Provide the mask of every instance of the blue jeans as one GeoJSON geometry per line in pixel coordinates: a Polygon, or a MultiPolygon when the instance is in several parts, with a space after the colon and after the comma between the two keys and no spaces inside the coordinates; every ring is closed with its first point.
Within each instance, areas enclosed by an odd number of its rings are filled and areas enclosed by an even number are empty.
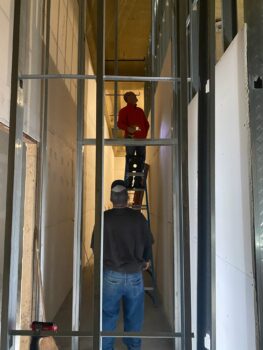
{"type": "MultiPolygon", "coordinates": [[[[129,274],[112,271],[104,271],[103,280],[103,331],[115,331],[120,310],[120,301],[122,300],[123,304],[124,326],[124,332],[139,332],[142,328],[144,316],[144,290],[142,272],[129,274]]],[[[141,339],[137,338],[123,338],[123,341],[129,350],[141,350],[141,339]]],[[[103,338],[102,349],[105,350],[113,350],[115,338],[109,338],[103,338]]]]}

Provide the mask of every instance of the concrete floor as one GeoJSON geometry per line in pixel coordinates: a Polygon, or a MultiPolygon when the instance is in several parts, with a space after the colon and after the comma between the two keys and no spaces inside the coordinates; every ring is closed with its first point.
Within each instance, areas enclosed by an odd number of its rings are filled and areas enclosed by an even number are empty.
{"type": "MultiPolygon", "coordinates": [[[[86,269],[83,276],[82,301],[80,315],[80,327],[81,331],[91,331],[92,329],[93,309],[92,302],[92,292],[93,288],[92,283],[92,276],[91,269],[86,269]]],[[[159,332],[166,332],[171,331],[161,306],[154,306],[150,297],[145,294],[145,314],[144,331],[159,332]]],[[[70,293],[63,304],[55,318],[55,321],[58,325],[60,330],[71,330],[72,302],[72,293],[70,293]]],[[[174,350],[174,340],[164,340],[144,339],[142,349],[147,350],[157,350],[161,349],[166,350],[174,350]]],[[[70,338],[57,338],[56,341],[60,350],[70,350],[71,348],[70,338]]],[[[84,338],[80,340],[80,350],[88,350],[92,349],[92,340],[90,339],[84,338]]],[[[127,348],[125,347],[121,340],[117,338],[115,348],[117,350],[123,350],[127,348]]],[[[122,322],[122,315],[121,317],[116,331],[123,331],[122,322]]]]}

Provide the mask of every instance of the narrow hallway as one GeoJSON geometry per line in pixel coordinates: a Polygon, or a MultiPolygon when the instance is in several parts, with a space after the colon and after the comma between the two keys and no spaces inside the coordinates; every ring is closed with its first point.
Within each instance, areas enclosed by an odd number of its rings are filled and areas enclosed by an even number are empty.
{"type": "MultiPolygon", "coordinates": [[[[92,270],[94,266],[90,266],[83,271],[82,301],[80,311],[80,331],[92,331],[93,313],[92,299],[93,281],[92,270]]],[[[143,331],[160,332],[167,332],[171,331],[167,320],[162,309],[162,305],[155,306],[149,296],[145,293],[145,319],[143,331]]],[[[72,292],[70,292],[55,317],[54,321],[59,327],[59,331],[66,331],[71,329],[72,303],[72,292]]],[[[174,340],[162,339],[164,340],[144,339],[142,343],[144,350],[170,350],[174,349],[173,344],[174,340]]],[[[71,349],[71,338],[57,338],[56,341],[59,349],[67,350],[71,349]]],[[[92,340],[90,339],[80,338],[80,350],[87,350],[92,349],[92,340]]],[[[119,338],[116,341],[116,350],[124,350],[126,347],[119,338]]],[[[120,316],[117,329],[117,332],[123,331],[122,324],[122,316],[120,316]]]]}

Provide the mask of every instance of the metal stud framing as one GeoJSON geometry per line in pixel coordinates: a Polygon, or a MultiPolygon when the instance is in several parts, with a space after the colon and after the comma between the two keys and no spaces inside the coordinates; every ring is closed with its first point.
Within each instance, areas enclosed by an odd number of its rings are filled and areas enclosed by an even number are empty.
{"type": "MultiPolygon", "coordinates": [[[[168,1],[164,4],[173,9],[173,34],[177,39],[177,52],[174,46],[172,76],[168,77],[115,76],[105,76],[104,40],[105,10],[105,0],[97,0],[97,75],[85,75],[85,48],[84,39],[85,17],[85,0],[79,0],[78,74],[49,74],[47,69],[44,74],[32,75],[21,75],[19,79],[38,79],[47,81],[51,79],[78,79],[77,97],[78,105],[77,154],[75,205],[74,247],[73,303],[72,308],[72,331],[59,334],[58,336],[68,336],[72,338],[72,349],[77,350],[79,346],[79,337],[93,337],[93,350],[101,349],[101,341],[103,336],[152,338],[157,339],[170,338],[174,339],[181,338],[181,350],[192,350],[191,340],[193,336],[191,332],[190,258],[189,233],[188,193],[187,136],[187,84],[190,80],[187,76],[187,52],[186,31],[187,1],[168,1]],[[112,81],[116,84],[120,81],[134,81],[151,82],[153,87],[159,82],[174,83],[174,101],[178,102],[178,106],[174,106],[172,126],[179,128],[175,133],[174,129],[171,139],[154,139],[154,87],[152,91],[152,124],[151,139],[141,141],[144,145],[153,146],[171,146],[173,150],[173,197],[174,217],[179,217],[179,225],[174,227],[174,241],[179,240],[180,249],[178,253],[180,262],[181,314],[181,324],[174,327],[180,328],[181,332],[161,333],[108,333],[102,332],[102,298],[101,293],[102,287],[103,211],[104,146],[133,144],[137,145],[141,142],[137,140],[113,139],[104,140],[104,81],[112,81]],[[82,149],[87,145],[96,145],[96,199],[95,206],[96,210],[94,244],[94,308],[93,333],[79,332],[80,283],[81,269],[81,243],[82,239],[81,230],[82,196],[82,172],[83,162],[82,149]],[[84,103],[85,79],[97,80],[97,96],[96,139],[83,139],[84,103]],[[176,60],[179,68],[174,69],[176,60]],[[178,173],[174,172],[178,166],[178,173]],[[181,74],[176,77],[176,72],[181,74]]],[[[154,73],[156,21],[155,15],[156,1],[152,0],[152,41],[151,45],[152,61],[152,76],[154,73]]],[[[14,60],[13,63],[13,71],[12,90],[15,95],[18,71],[14,60]]],[[[14,330],[9,333],[13,335],[30,335],[30,332],[14,330]]],[[[20,1],[16,1],[16,16],[20,15],[20,1]]],[[[16,96],[14,95],[12,101],[12,107],[16,106],[16,96]]],[[[19,28],[19,22],[15,16],[15,29],[19,28]]],[[[18,41],[15,36],[14,45],[18,50],[18,41]]],[[[17,109],[13,109],[14,117],[17,109]]],[[[11,130],[15,129],[11,123],[11,130]]],[[[1,325],[8,327],[7,323],[1,325]]],[[[10,218],[9,224],[13,223],[10,218]]],[[[9,276],[7,269],[5,273],[9,276]]],[[[46,3],[50,5],[50,0],[46,3]]],[[[5,298],[9,295],[5,293],[5,298]]],[[[6,323],[8,318],[6,314],[6,323]]]]}
{"type": "MultiPolygon", "coordinates": [[[[39,171],[39,177],[38,194],[38,199],[39,207],[37,207],[38,223],[38,235],[39,233],[38,241],[40,253],[40,266],[42,274],[44,270],[44,241],[45,243],[44,231],[46,216],[45,217],[46,209],[46,196],[45,194],[47,190],[47,145],[48,123],[48,100],[49,80],[43,80],[43,101],[41,125],[41,138],[39,154],[40,154],[39,171]]],[[[46,13],[45,34],[44,57],[43,68],[45,74],[49,74],[49,60],[50,38],[50,0],[46,0],[45,5],[46,13]]],[[[39,302],[39,286],[37,274],[38,274],[38,269],[36,269],[34,276],[36,283],[35,287],[37,295],[36,303],[35,307],[36,315],[36,319],[40,319],[39,317],[41,312],[39,302]]]]}
{"type": "Polygon", "coordinates": [[[93,327],[94,331],[93,344],[93,349],[97,350],[101,349],[102,313],[102,272],[103,266],[102,262],[103,240],[103,190],[104,162],[104,80],[103,80],[105,65],[104,53],[105,47],[104,27],[105,25],[105,0],[98,0],[97,3],[97,91],[96,89],[97,97],[96,96],[97,101],[96,108],[97,112],[96,123],[96,174],[95,191],[95,220],[94,243],[94,314],[93,327]]]}
{"type": "Polygon", "coordinates": [[[210,337],[211,349],[215,350],[215,249],[214,196],[214,180],[215,172],[214,168],[215,164],[214,156],[215,152],[214,138],[215,110],[215,5],[214,0],[205,0],[200,2],[199,7],[200,12],[199,23],[199,71],[200,81],[198,107],[198,265],[197,288],[197,349],[204,349],[205,338],[210,337]]]}
{"type": "MultiPolygon", "coordinates": [[[[74,232],[74,243],[73,266],[73,283],[72,306],[72,331],[79,331],[80,321],[79,316],[80,312],[81,294],[81,283],[82,261],[82,202],[83,180],[83,157],[82,146],[84,117],[85,91],[85,80],[78,80],[77,83],[77,148],[76,171],[75,196],[75,209],[74,232]]],[[[78,40],[78,74],[85,74],[85,25],[86,9],[84,0],[79,0],[79,17],[78,40]]],[[[79,337],[72,337],[72,349],[77,350],[79,347],[79,337]]]]}
{"type": "Polygon", "coordinates": [[[19,248],[20,230],[20,215],[22,187],[21,180],[23,156],[23,119],[22,114],[18,112],[19,107],[18,100],[18,70],[19,50],[20,28],[20,16],[21,0],[16,0],[14,6],[13,50],[12,55],[11,95],[10,108],[10,124],[8,158],[7,188],[6,203],[5,239],[4,244],[4,259],[3,282],[1,322],[1,349],[5,350],[9,350],[9,339],[8,332],[10,328],[16,328],[16,317],[17,281],[13,280],[18,277],[19,248]]]}
{"type": "MultiPolygon", "coordinates": [[[[114,63],[114,74],[117,75],[118,75],[119,66],[118,65],[118,31],[119,27],[118,23],[119,19],[119,0],[115,0],[115,38],[114,63]]],[[[118,83],[116,80],[114,83],[114,129],[118,128],[117,127],[118,109],[118,83]]]]}
{"type": "Polygon", "coordinates": [[[190,269],[190,248],[189,225],[189,207],[188,184],[188,112],[187,89],[187,49],[186,30],[187,8],[187,1],[179,1],[179,8],[178,12],[179,16],[179,60],[180,78],[181,78],[179,98],[180,104],[178,123],[178,162],[179,172],[178,176],[179,188],[179,218],[180,252],[181,288],[181,315],[182,349],[188,350],[192,350],[191,335],[191,292],[190,269]]]}

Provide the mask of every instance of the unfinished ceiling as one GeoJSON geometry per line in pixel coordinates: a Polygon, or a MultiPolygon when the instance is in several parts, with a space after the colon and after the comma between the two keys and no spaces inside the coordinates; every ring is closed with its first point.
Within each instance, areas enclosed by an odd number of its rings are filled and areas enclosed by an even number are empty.
{"type": "MultiPolygon", "coordinates": [[[[145,75],[145,61],[149,44],[151,21],[151,0],[108,0],[104,2],[106,6],[105,19],[105,74],[110,75],[145,75]],[[116,57],[118,60],[118,69],[114,68],[114,63],[116,57]],[[117,52],[116,49],[116,38],[117,40],[117,52]]],[[[96,1],[92,0],[88,5],[87,36],[93,59],[93,63],[95,63],[96,51],[96,1]]]]}

